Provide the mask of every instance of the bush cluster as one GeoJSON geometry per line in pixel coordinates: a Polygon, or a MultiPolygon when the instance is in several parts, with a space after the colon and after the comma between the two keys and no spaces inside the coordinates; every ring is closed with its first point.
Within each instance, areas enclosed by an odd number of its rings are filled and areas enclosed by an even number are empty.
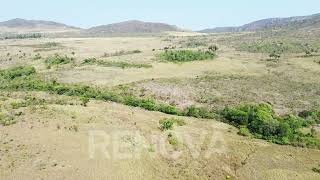
{"type": "MultiPolygon", "coordinates": [[[[237,107],[231,108],[228,107],[223,110],[222,114],[226,119],[230,123],[240,128],[239,134],[246,135],[253,134],[255,137],[271,141],[272,142],[280,144],[289,144],[297,146],[304,146],[320,148],[320,140],[312,136],[314,135],[308,134],[306,135],[300,132],[301,127],[308,127],[311,125],[316,123],[316,120],[312,118],[306,119],[302,117],[291,115],[280,117],[276,115],[271,105],[267,104],[251,104],[249,105],[242,105],[237,107]]],[[[312,116],[306,115],[310,118],[312,116]]]]}
{"type": "Polygon", "coordinates": [[[161,119],[159,122],[160,128],[162,131],[168,130],[172,130],[174,125],[175,124],[179,126],[183,126],[187,124],[185,122],[183,119],[169,118],[163,118],[165,119],[161,119]]]}
{"type": "Polygon", "coordinates": [[[193,105],[191,106],[186,108],[182,113],[182,115],[187,116],[199,118],[203,118],[212,119],[217,116],[216,115],[214,112],[208,110],[208,109],[201,107],[197,107],[193,105]]]}
{"type": "Polygon", "coordinates": [[[168,130],[172,130],[173,128],[173,126],[174,122],[169,119],[163,119],[159,121],[161,131],[162,130],[163,131],[168,130]]]}
{"type": "Polygon", "coordinates": [[[53,55],[55,56],[48,57],[45,61],[45,62],[48,66],[55,65],[61,65],[68,64],[72,62],[74,62],[74,58],[66,56],[61,56],[58,54],[53,55]]]}
{"type": "Polygon", "coordinates": [[[186,62],[190,61],[205,60],[212,59],[216,56],[215,55],[213,52],[209,51],[202,51],[184,50],[167,50],[159,55],[161,60],[169,61],[174,62],[186,62]]]}
{"type": "Polygon", "coordinates": [[[36,71],[34,67],[26,66],[18,66],[20,67],[16,67],[6,70],[1,70],[0,72],[0,76],[5,79],[12,80],[16,78],[25,76],[29,76],[36,73],[36,71]]]}
{"type": "Polygon", "coordinates": [[[153,99],[144,99],[138,98],[134,96],[126,96],[123,103],[130,106],[143,108],[144,109],[152,111],[157,111],[162,112],[168,114],[176,115],[180,115],[181,113],[181,111],[174,106],[167,104],[162,103],[158,103],[153,99]]]}
{"type": "Polygon", "coordinates": [[[312,110],[310,111],[307,110],[303,111],[299,113],[299,117],[301,117],[310,121],[310,122],[314,122],[313,121],[317,124],[320,124],[320,110],[312,110]]]}

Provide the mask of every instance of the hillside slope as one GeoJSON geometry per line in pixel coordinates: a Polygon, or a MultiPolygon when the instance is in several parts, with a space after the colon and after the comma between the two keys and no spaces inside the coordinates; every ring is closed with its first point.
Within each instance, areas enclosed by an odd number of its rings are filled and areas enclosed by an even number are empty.
{"type": "Polygon", "coordinates": [[[16,32],[20,33],[29,32],[47,32],[54,31],[52,32],[67,31],[73,31],[80,30],[80,28],[75,27],[64,24],[51,21],[35,20],[29,20],[17,18],[16,19],[8,20],[9,21],[0,22],[0,32],[16,32]]]}
{"type": "Polygon", "coordinates": [[[178,27],[175,26],[162,23],[142,22],[144,21],[131,20],[133,21],[128,21],[117,23],[93,27],[87,30],[88,33],[101,33],[105,34],[116,33],[158,33],[168,31],[180,31],[178,27]]]}
{"type": "Polygon", "coordinates": [[[320,14],[313,14],[315,15],[305,16],[301,16],[285,18],[272,18],[260,20],[241,26],[237,27],[217,27],[217,28],[201,30],[200,32],[208,33],[217,32],[233,32],[254,31],[266,30],[275,29],[293,29],[308,28],[312,27],[313,28],[319,28],[320,26],[320,14]]]}

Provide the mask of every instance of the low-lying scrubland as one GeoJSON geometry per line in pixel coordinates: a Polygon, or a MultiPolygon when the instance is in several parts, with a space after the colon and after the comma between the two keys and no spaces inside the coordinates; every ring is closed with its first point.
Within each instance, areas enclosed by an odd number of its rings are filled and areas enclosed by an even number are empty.
{"type": "MultiPolygon", "coordinates": [[[[121,103],[129,106],[138,107],[151,111],[157,111],[172,115],[185,116],[200,118],[212,119],[219,118],[218,114],[226,119],[228,123],[240,128],[240,134],[249,136],[252,134],[254,137],[267,140],[274,143],[315,148],[320,148],[320,140],[315,137],[315,131],[311,129],[311,132],[307,134],[301,132],[300,129],[304,127],[309,128],[313,125],[320,123],[320,111],[305,111],[300,113],[299,116],[294,115],[282,116],[277,116],[274,111],[271,105],[266,104],[252,105],[250,104],[232,108],[226,108],[222,111],[209,110],[203,107],[190,106],[182,110],[173,105],[157,102],[156,100],[148,98],[148,99],[139,98],[134,96],[116,93],[106,89],[81,85],[62,84],[55,81],[45,81],[37,74],[35,68],[26,66],[28,67],[18,67],[0,71],[0,89],[19,91],[43,91],[61,95],[81,97],[80,98],[84,106],[92,99],[111,101],[121,103]]],[[[183,125],[184,121],[172,119],[165,119],[160,124],[164,129],[168,129],[172,128],[173,124],[183,125]]],[[[7,120],[1,120],[7,124],[7,120]]],[[[13,105],[18,107],[20,105],[13,105]]]]}
{"type": "Polygon", "coordinates": [[[182,50],[166,50],[166,51],[160,54],[159,57],[161,60],[173,62],[185,62],[201,60],[207,60],[212,59],[216,56],[215,53],[214,53],[210,51],[206,51],[182,50]]]}
{"type": "Polygon", "coordinates": [[[36,73],[36,71],[34,67],[26,66],[27,67],[20,66],[19,67],[13,68],[9,70],[4,70],[0,71],[0,74],[1,78],[8,80],[12,80],[17,78],[20,77],[24,77],[29,76],[36,73]]]}
{"type": "Polygon", "coordinates": [[[124,50],[113,52],[115,53],[104,53],[103,57],[108,57],[121,56],[133,54],[137,54],[142,52],[143,51],[136,49],[138,50],[124,51],[124,50]]]}
{"type": "Polygon", "coordinates": [[[82,65],[97,65],[107,67],[119,67],[123,69],[128,68],[151,68],[152,66],[153,65],[145,64],[138,64],[134,63],[120,62],[108,61],[98,60],[95,58],[87,58],[89,59],[85,59],[82,63],[82,65]]]}
{"type": "Polygon", "coordinates": [[[256,42],[242,43],[238,48],[238,50],[251,52],[254,53],[268,53],[266,54],[279,53],[305,53],[305,56],[310,56],[316,54],[319,50],[320,47],[316,44],[312,44],[299,42],[283,41],[254,41],[256,42]]]}
{"type": "Polygon", "coordinates": [[[55,56],[51,56],[46,59],[45,62],[48,68],[50,68],[52,66],[64,65],[67,64],[72,63],[74,62],[74,58],[66,56],[61,56],[58,54],[53,55],[55,56]]]}
{"type": "Polygon", "coordinates": [[[181,47],[188,48],[195,48],[208,46],[208,41],[207,43],[204,39],[190,38],[191,39],[182,40],[178,42],[181,46],[181,47]]]}

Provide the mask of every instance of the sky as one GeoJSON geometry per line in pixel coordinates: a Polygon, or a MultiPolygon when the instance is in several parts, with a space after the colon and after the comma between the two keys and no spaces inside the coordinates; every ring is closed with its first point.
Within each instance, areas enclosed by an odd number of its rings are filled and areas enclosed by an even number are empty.
{"type": "Polygon", "coordinates": [[[151,22],[161,22],[179,26],[179,27],[192,30],[199,30],[207,28],[226,26],[236,26],[245,24],[256,20],[273,17],[284,17],[315,14],[320,12],[320,0],[217,0],[128,0],[114,0],[110,1],[106,0],[0,0],[0,21],[5,21],[10,19],[17,18],[40,20],[47,20],[59,22],[83,28],[129,20],[139,20],[151,22]]]}

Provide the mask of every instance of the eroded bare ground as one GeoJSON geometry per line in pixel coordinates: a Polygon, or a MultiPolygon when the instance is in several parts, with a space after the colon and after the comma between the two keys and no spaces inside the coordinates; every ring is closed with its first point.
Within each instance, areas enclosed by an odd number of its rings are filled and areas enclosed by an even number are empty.
{"type": "MultiPolygon", "coordinates": [[[[113,103],[91,100],[86,107],[82,106],[78,98],[74,98],[37,92],[11,92],[1,91],[1,108],[11,107],[11,102],[22,100],[27,96],[44,99],[44,103],[13,109],[9,112],[15,114],[17,123],[9,126],[0,126],[0,179],[177,179],[224,179],[228,178],[243,179],[319,179],[319,174],[312,171],[320,162],[320,150],[276,145],[265,141],[238,136],[237,129],[220,121],[221,119],[210,120],[182,117],[187,125],[176,127],[170,131],[160,131],[159,120],[172,116],[156,112],[152,112],[113,103]],[[115,143],[106,143],[109,158],[97,148],[92,158],[90,134],[97,132],[111,138],[116,138],[115,143]],[[117,156],[117,145],[127,145],[119,151],[131,156],[136,148],[141,149],[135,158],[117,156]],[[168,143],[169,132],[173,136],[177,136],[177,143],[168,143]],[[137,134],[142,137],[139,141],[131,137],[137,134]],[[189,152],[191,146],[196,146],[196,151],[189,152]],[[202,137],[202,132],[208,135],[202,137]]],[[[226,46],[223,41],[232,35],[219,35],[211,37],[213,41],[221,42],[216,60],[192,62],[180,64],[158,62],[155,58],[162,48],[177,43],[165,41],[163,37],[141,38],[98,38],[23,40],[6,40],[1,42],[0,51],[1,68],[23,65],[34,65],[41,76],[65,83],[79,83],[106,87],[119,92],[128,92],[143,97],[152,97],[160,101],[167,102],[182,108],[194,104],[219,110],[228,105],[235,105],[245,102],[267,102],[274,105],[277,113],[282,114],[320,107],[320,66],[313,62],[318,57],[300,58],[295,55],[285,55],[279,62],[267,61],[265,55],[234,51],[232,47],[226,46]],[[93,57],[109,61],[152,64],[152,68],[132,68],[104,67],[96,65],[79,66],[84,59],[93,57]],[[71,56],[76,59],[76,64],[47,69],[43,59],[55,53],[71,56]],[[117,51],[140,49],[142,53],[109,58],[102,57],[105,52],[110,53],[117,51]],[[42,43],[55,41],[62,47],[34,52],[42,43]],[[39,52],[42,58],[32,59],[39,52]]],[[[98,135],[98,143],[107,140],[98,135]]]]}

